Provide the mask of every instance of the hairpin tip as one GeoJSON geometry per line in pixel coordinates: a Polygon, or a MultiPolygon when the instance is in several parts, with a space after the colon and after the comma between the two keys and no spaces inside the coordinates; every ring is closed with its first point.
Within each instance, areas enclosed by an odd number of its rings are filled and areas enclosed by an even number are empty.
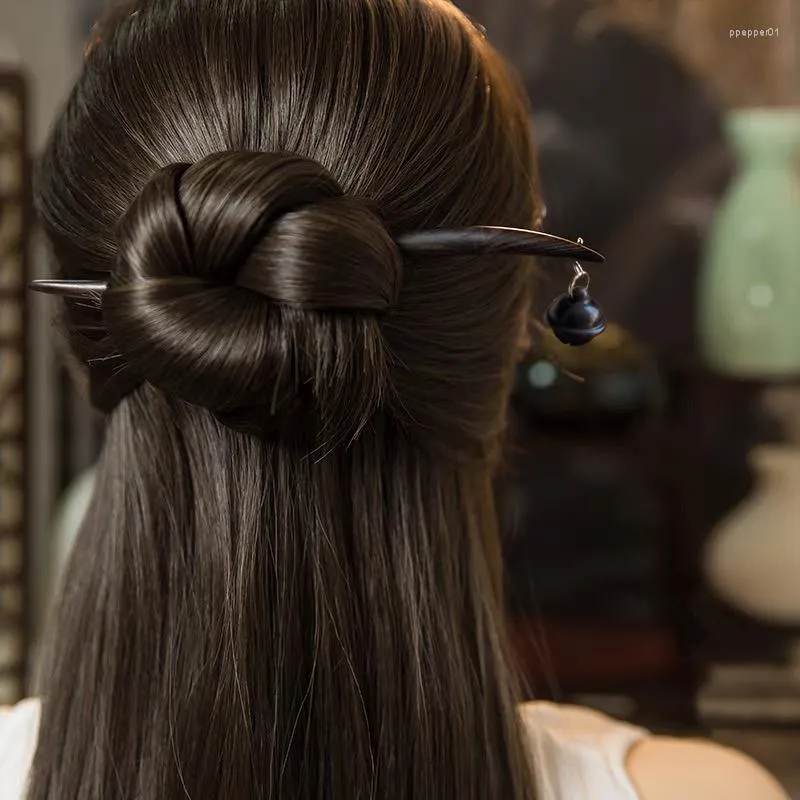
{"type": "Polygon", "coordinates": [[[107,285],[104,281],[78,280],[36,279],[29,283],[28,288],[32,291],[64,297],[84,297],[97,295],[105,291],[107,285]]]}

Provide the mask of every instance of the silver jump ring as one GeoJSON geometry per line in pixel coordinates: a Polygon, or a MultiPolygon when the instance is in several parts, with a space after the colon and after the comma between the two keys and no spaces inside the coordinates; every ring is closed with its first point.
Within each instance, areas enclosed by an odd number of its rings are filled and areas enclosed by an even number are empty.
{"type": "MultiPolygon", "coordinates": [[[[570,283],[568,291],[569,296],[572,297],[575,289],[579,286],[581,280],[585,278],[585,282],[582,288],[589,290],[590,276],[583,268],[579,262],[575,260],[574,265],[574,272],[572,280],[570,283]]],[[[582,245],[583,241],[582,237],[577,237],[577,243],[582,245]]]]}
{"type": "Polygon", "coordinates": [[[575,261],[574,264],[574,274],[569,286],[568,293],[572,297],[575,289],[582,285],[582,288],[588,289],[590,281],[590,276],[582,267],[579,262],[575,261]],[[580,281],[584,281],[583,285],[580,281]]]}

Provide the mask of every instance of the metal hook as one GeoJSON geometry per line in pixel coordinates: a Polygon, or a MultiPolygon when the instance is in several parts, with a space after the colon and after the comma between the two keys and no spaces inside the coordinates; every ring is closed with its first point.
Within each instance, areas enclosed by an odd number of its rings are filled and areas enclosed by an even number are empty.
{"type": "Polygon", "coordinates": [[[576,288],[579,286],[579,282],[583,279],[585,279],[585,283],[583,284],[582,288],[588,289],[590,281],[589,273],[583,269],[579,262],[575,261],[574,264],[574,274],[569,286],[568,294],[572,297],[576,288]]]}
{"type": "MultiPolygon", "coordinates": [[[[581,264],[576,260],[574,263],[574,272],[573,277],[569,285],[568,292],[569,296],[572,297],[576,288],[579,286],[579,282],[583,279],[585,279],[585,283],[583,284],[583,288],[588,289],[590,282],[590,278],[589,273],[585,271],[581,264]]],[[[581,245],[583,244],[583,240],[580,236],[576,241],[581,245]]]]}

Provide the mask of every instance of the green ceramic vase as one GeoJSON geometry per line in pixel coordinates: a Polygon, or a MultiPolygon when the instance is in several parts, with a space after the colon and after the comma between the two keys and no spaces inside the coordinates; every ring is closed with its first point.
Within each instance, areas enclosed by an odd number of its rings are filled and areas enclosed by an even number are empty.
{"type": "Polygon", "coordinates": [[[699,286],[699,333],[701,350],[708,365],[716,371],[745,378],[764,378],[800,375],[800,149],[800,109],[749,109],[730,112],[726,129],[739,157],[740,168],[719,208],[710,233],[699,286]]]}

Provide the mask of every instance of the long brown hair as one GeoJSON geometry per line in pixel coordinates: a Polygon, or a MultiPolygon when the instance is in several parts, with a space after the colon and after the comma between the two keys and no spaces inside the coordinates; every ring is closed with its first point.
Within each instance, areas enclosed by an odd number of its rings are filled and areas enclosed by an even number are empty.
{"type": "Polygon", "coordinates": [[[446,0],[151,0],[128,7],[100,30],[40,163],[36,199],[61,276],[110,280],[103,302],[66,301],[63,316],[73,352],[86,369],[92,401],[109,414],[94,496],[70,560],[55,618],[43,686],[43,715],[28,797],[34,800],[310,799],[530,800],[536,791],[516,708],[519,696],[505,642],[492,481],[505,423],[505,406],[530,292],[530,264],[515,258],[401,258],[394,241],[401,231],[448,225],[531,225],[537,209],[526,109],[516,84],[480,32],[446,0]]]}

